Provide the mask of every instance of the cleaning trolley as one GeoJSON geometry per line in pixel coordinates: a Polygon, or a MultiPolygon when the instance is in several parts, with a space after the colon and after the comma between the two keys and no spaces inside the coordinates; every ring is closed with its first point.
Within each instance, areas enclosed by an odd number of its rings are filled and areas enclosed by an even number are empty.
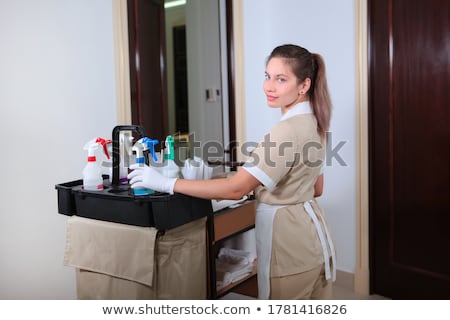
{"type": "MultiPolygon", "coordinates": [[[[64,264],[76,268],[77,295],[78,299],[205,299],[207,295],[207,247],[206,222],[207,216],[212,214],[211,201],[176,193],[172,195],[157,192],[135,193],[129,184],[120,181],[120,175],[129,159],[129,153],[121,145],[121,132],[132,132],[137,136],[136,141],[148,141],[143,127],[133,125],[115,126],[112,132],[112,178],[102,174],[102,182],[94,188],[84,188],[83,179],[56,184],[59,214],[68,215],[64,264]]],[[[105,139],[91,141],[86,147],[89,152],[88,174],[98,176],[98,171],[93,158],[93,150],[102,146],[106,153],[105,139]]],[[[155,162],[154,150],[151,156],[155,162]]],[[[153,146],[157,141],[151,139],[153,146]]],[[[128,141],[127,146],[133,145],[128,141]]]]}

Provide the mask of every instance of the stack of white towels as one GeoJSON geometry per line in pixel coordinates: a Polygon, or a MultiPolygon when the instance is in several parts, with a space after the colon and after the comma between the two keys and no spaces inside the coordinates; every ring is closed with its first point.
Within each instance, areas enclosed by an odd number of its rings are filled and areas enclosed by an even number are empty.
{"type": "Polygon", "coordinates": [[[242,279],[251,273],[253,269],[254,265],[253,263],[256,258],[254,254],[248,251],[241,250],[223,247],[219,251],[218,256],[216,259],[216,285],[218,290],[232,283],[242,279]]]}

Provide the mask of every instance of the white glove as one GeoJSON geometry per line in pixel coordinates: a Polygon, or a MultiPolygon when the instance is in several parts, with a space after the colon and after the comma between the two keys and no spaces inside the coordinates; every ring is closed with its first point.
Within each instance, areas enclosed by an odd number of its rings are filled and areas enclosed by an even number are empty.
{"type": "Polygon", "coordinates": [[[133,171],[127,176],[130,182],[132,188],[145,188],[160,192],[164,192],[166,193],[173,194],[174,186],[177,178],[168,178],[164,176],[155,169],[146,165],[144,166],[141,164],[134,164],[130,166],[133,171]]]}

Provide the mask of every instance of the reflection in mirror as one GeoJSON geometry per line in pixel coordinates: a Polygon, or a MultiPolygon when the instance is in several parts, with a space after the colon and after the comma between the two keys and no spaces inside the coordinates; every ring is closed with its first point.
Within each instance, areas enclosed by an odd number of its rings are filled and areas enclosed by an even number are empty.
{"type": "MultiPolygon", "coordinates": [[[[184,137],[188,136],[204,146],[211,142],[216,145],[224,146],[229,136],[228,123],[224,123],[224,113],[228,115],[228,91],[225,87],[228,81],[222,79],[223,75],[227,79],[226,46],[225,7],[225,0],[187,0],[181,5],[171,6],[171,4],[181,2],[165,0],[166,62],[168,121],[169,132],[180,134],[184,137]],[[225,60],[221,53],[225,51],[225,60]]],[[[205,154],[210,154],[215,150],[204,150],[200,147],[190,151],[189,156],[197,155],[205,159],[205,154]]],[[[224,160],[223,150],[220,154],[220,160],[224,160]]]]}
{"type": "Polygon", "coordinates": [[[185,11],[186,5],[186,1],[174,0],[165,0],[165,22],[167,74],[167,104],[168,110],[169,132],[185,134],[189,132],[188,105],[187,80],[186,42],[186,15],[185,11]]]}

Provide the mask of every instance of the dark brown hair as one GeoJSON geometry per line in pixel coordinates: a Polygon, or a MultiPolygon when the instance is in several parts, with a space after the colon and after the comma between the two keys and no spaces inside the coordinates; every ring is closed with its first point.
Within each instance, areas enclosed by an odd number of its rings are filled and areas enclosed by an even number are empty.
{"type": "Polygon", "coordinates": [[[324,61],[320,54],[311,53],[306,49],[296,45],[289,44],[276,47],[268,57],[267,62],[274,57],[283,58],[291,67],[293,72],[297,78],[298,83],[302,83],[306,78],[310,78],[311,82],[311,86],[307,93],[315,116],[318,123],[318,132],[324,138],[329,128],[331,115],[331,110],[332,106],[327,84],[324,61]]]}

